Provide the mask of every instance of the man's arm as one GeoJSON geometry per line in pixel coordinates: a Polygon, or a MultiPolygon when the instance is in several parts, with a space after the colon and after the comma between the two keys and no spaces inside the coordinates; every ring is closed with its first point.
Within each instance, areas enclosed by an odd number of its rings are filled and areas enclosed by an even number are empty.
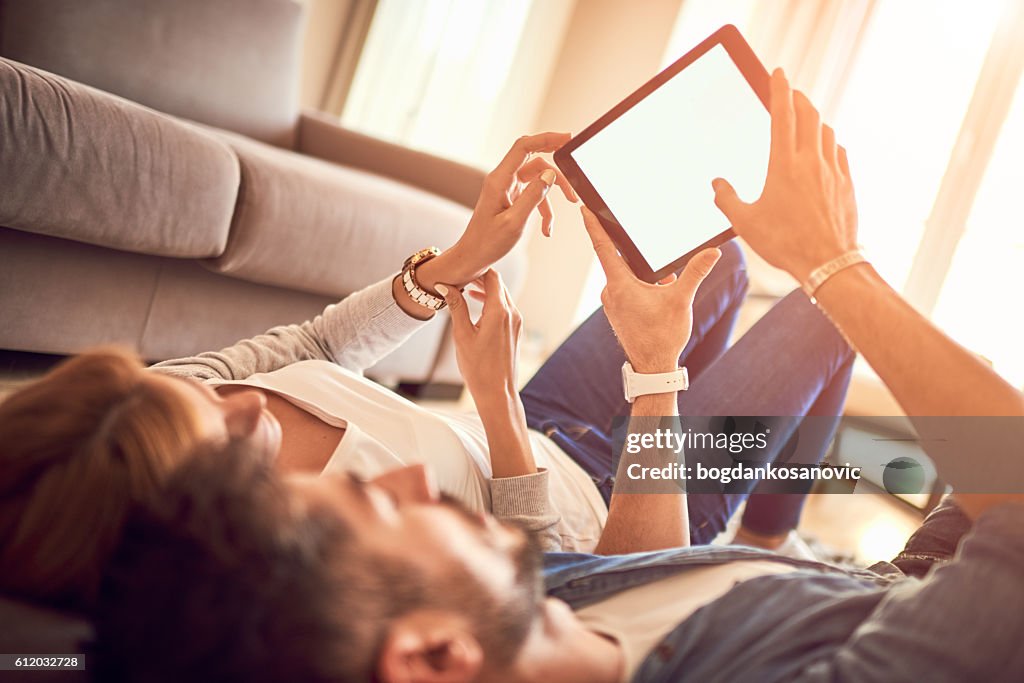
{"type": "MultiPolygon", "coordinates": [[[[837,145],[831,128],[822,125],[818,114],[804,95],[791,90],[780,69],[771,76],[772,141],[768,175],[763,193],[755,203],[743,203],[725,180],[715,179],[716,202],[741,237],[768,262],[789,272],[803,284],[816,269],[856,248],[857,215],[852,182],[845,150],[837,145]]],[[[909,416],[1024,416],[1024,397],[975,356],[942,333],[891,289],[868,264],[858,264],[836,272],[813,293],[819,305],[879,374],[909,416]]],[[[997,503],[1024,499],[1024,495],[957,494],[958,502],[972,518],[997,503]]],[[[1012,456],[1010,452],[979,450],[971,455],[978,467],[1012,456]]]]}
{"type": "MultiPolygon", "coordinates": [[[[584,223],[607,279],[601,298],[606,315],[635,371],[644,374],[656,374],[674,371],[692,330],[692,306],[695,293],[720,256],[718,249],[708,249],[693,257],[678,278],[672,276],[653,286],[635,277],[593,213],[583,208],[584,223]]],[[[628,492],[632,488],[620,475],[613,493],[606,524],[597,548],[599,554],[629,553],[689,545],[689,525],[685,492],[676,489],[645,492],[628,492]]],[[[656,418],[678,415],[677,394],[673,392],[637,397],[631,412],[629,430],[642,432],[659,422],[656,418]]],[[[659,461],[669,454],[649,454],[659,461]]]]}
{"type": "Polygon", "coordinates": [[[987,364],[944,334],[908,304],[866,263],[836,274],[819,289],[815,297],[819,305],[880,375],[909,416],[1024,416],[1024,396],[1005,381],[987,364]]]}
{"type": "MultiPolygon", "coordinates": [[[[595,552],[604,555],[621,554],[686,546],[690,544],[688,511],[685,491],[674,482],[665,482],[669,490],[643,493],[622,491],[625,480],[620,471],[610,503],[608,518],[595,552]]],[[[662,423],[658,418],[678,415],[677,393],[671,393],[640,396],[635,399],[630,416],[629,433],[649,432],[652,425],[662,423]]],[[[665,464],[659,461],[675,459],[674,453],[650,454],[658,465],[665,464]]]]}

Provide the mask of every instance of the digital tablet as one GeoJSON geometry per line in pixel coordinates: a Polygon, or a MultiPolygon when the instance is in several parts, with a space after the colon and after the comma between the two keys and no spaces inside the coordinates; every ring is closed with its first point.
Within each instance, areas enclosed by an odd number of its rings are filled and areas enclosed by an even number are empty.
{"type": "Polygon", "coordinates": [[[679,269],[700,249],[720,245],[734,236],[729,222],[715,205],[711,181],[717,177],[727,178],[744,201],[757,200],[764,186],[770,146],[769,74],[736,28],[727,24],[633,93],[555,152],[554,159],[586,205],[595,213],[637,277],[652,283],[679,269]]]}

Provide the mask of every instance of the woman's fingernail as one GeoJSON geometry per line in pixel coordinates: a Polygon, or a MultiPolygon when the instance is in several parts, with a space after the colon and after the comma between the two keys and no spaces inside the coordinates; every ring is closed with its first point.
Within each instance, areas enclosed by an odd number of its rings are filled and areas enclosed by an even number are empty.
{"type": "Polygon", "coordinates": [[[556,173],[551,169],[545,169],[540,175],[540,179],[549,187],[553,184],[556,178],[556,173]]]}
{"type": "Polygon", "coordinates": [[[443,296],[441,297],[447,297],[448,293],[448,287],[443,284],[435,284],[435,290],[443,296]]]}

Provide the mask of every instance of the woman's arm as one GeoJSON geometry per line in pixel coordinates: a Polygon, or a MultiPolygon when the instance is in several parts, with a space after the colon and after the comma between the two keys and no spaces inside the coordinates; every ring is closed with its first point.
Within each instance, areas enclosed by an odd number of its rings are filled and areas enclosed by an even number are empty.
{"type": "MultiPolygon", "coordinates": [[[[157,371],[202,380],[217,379],[238,380],[259,372],[269,372],[301,360],[328,360],[360,373],[403,343],[424,321],[432,318],[435,312],[412,301],[396,276],[370,286],[325,309],[320,316],[299,325],[281,326],[222,350],[158,363],[152,367],[157,371]]],[[[460,287],[478,278],[517,244],[534,209],[540,213],[545,234],[550,232],[552,214],[547,193],[556,182],[566,197],[575,202],[575,195],[563,174],[534,153],[554,151],[569,139],[568,133],[544,133],[519,138],[497,167],[488,176],[467,229],[453,247],[416,269],[417,282],[422,288],[435,293],[438,282],[460,287]]]]}
{"type": "Polygon", "coordinates": [[[494,479],[532,475],[538,472],[529,441],[524,409],[516,386],[519,340],[521,333],[522,319],[498,273],[489,269],[478,282],[484,293],[470,292],[484,301],[483,311],[475,324],[471,319],[462,293],[455,287],[440,286],[450,310],[457,359],[460,372],[472,396],[486,433],[494,479]]]}
{"type": "Polygon", "coordinates": [[[534,534],[544,551],[561,550],[561,539],[556,527],[560,518],[551,505],[547,471],[537,467],[533,456],[523,406],[516,388],[517,351],[521,328],[521,317],[496,271],[489,270],[478,282],[484,293],[472,291],[471,295],[484,301],[483,311],[477,322],[471,321],[463,294],[455,287],[440,287],[449,305],[459,368],[473,399],[485,430],[492,471],[490,486],[492,513],[499,519],[513,522],[534,534]]]}
{"type": "Polygon", "coordinates": [[[275,327],[264,334],[242,341],[219,351],[202,353],[196,356],[164,361],[151,367],[156,371],[200,380],[219,379],[234,380],[243,379],[253,374],[272,371],[296,362],[306,360],[324,360],[334,362],[352,371],[361,372],[398,346],[424,323],[403,310],[396,302],[390,277],[327,307],[322,314],[312,320],[299,324],[275,327]]]}

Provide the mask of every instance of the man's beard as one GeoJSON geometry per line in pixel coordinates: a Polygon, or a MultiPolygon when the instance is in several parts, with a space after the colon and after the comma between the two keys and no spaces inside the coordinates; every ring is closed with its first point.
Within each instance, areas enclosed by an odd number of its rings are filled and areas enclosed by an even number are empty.
{"type": "MultiPolygon", "coordinates": [[[[541,610],[545,594],[541,573],[542,563],[541,547],[535,535],[511,523],[498,520],[501,525],[510,531],[519,540],[512,548],[502,551],[516,573],[512,590],[501,596],[495,596],[460,567],[451,569],[450,576],[458,578],[450,588],[453,603],[461,605],[468,611],[466,615],[476,626],[476,634],[491,664],[503,665],[512,661],[518,653],[541,610]]],[[[485,534],[487,526],[454,497],[442,494],[441,502],[464,518],[468,524],[485,534]]]]}

